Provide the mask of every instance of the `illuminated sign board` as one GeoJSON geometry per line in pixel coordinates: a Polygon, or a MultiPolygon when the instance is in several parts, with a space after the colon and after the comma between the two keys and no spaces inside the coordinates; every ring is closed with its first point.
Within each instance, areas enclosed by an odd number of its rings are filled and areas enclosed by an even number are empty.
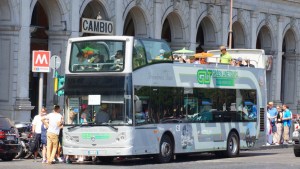
{"type": "Polygon", "coordinates": [[[82,32],[87,33],[99,34],[112,35],[113,33],[113,22],[109,21],[101,20],[92,19],[82,18],[81,27],[82,32]]]}

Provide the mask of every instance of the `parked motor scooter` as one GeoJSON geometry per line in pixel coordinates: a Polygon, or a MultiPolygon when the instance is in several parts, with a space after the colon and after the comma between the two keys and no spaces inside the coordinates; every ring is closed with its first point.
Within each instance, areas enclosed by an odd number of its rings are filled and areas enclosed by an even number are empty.
{"type": "Polygon", "coordinates": [[[294,129],[292,135],[292,140],[294,144],[293,149],[294,147],[294,154],[296,157],[300,157],[300,120],[298,117],[295,121],[294,119],[294,129]]]}
{"type": "Polygon", "coordinates": [[[19,134],[19,142],[21,146],[21,148],[19,152],[15,157],[16,158],[24,158],[25,156],[29,156],[26,154],[30,153],[29,148],[29,140],[31,136],[32,138],[31,129],[31,123],[29,122],[19,122],[21,123],[16,123],[15,125],[18,130],[19,134]]]}

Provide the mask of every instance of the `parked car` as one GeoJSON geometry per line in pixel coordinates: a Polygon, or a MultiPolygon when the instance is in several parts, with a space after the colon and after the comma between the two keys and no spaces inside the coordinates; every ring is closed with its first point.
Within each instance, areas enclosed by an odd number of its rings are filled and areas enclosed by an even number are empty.
{"type": "Polygon", "coordinates": [[[13,123],[7,118],[3,116],[0,115],[0,158],[4,161],[9,161],[13,160],[16,155],[19,151],[20,149],[20,145],[18,141],[19,137],[19,135],[18,131],[15,127],[13,123]]]}
{"type": "Polygon", "coordinates": [[[294,154],[296,157],[300,157],[300,126],[299,128],[300,121],[299,121],[300,119],[297,119],[293,121],[294,123],[294,130],[292,134],[292,140],[294,143],[294,147],[293,145],[294,150],[294,154]]]}

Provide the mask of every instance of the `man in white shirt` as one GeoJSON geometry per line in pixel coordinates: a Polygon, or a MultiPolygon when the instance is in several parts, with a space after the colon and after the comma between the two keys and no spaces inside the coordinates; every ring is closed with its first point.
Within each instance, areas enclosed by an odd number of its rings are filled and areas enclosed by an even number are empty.
{"type": "Polygon", "coordinates": [[[48,126],[47,135],[47,163],[49,164],[53,164],[52,160],[53,161],[54,160],[58,145],[58,140],[60,129],[62,126],[63,122],[63,118],[61,114],[60,113],[60,106],[55,104],[53,112],[49,114],[44,118],[42,120],[45,125],[48,126]],[[48,123],[46,120],[44,119],[48,119],[48,123]]]}
{"type": "Polygon", "coordinates": [[[36,148],[34,152],[34,160],[35,162],[38,154],[38,149],[40,145],[41,139],[41,127],[43,123],[42,122],[42,115],[45,113],[47,113],[47,111],[45,107],[43,107],[39,113],[39,114],[35,116],[32,122],[32,131],[34,134],[35,144],[36,144],[35,146],[36,148]]]}

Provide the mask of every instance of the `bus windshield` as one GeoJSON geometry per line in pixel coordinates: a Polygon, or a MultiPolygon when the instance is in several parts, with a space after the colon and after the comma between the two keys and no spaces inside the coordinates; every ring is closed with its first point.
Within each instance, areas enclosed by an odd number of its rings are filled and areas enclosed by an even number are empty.
{"type": "Polygon", "coordinates": [[[70,72],[121,72],[124,68],[124,61],[125,41],[105,40],[91,40],[87,41],[74,42],[72,43],[70,61],[69,68],[70,72]]]}
{"type": "Polygon", "coordinates": [[[65,124],[68,125],[127,125],[132,124],[132,116],[130,112],[132,111],[131,104],[131,91],[129,87],[127,81],[131,78],[126,76],[110,77],[86,77],[70,76],[66,76],[65,89],[65,124]],[[111,80],[114,79],[115,81],[111,80]]]}

